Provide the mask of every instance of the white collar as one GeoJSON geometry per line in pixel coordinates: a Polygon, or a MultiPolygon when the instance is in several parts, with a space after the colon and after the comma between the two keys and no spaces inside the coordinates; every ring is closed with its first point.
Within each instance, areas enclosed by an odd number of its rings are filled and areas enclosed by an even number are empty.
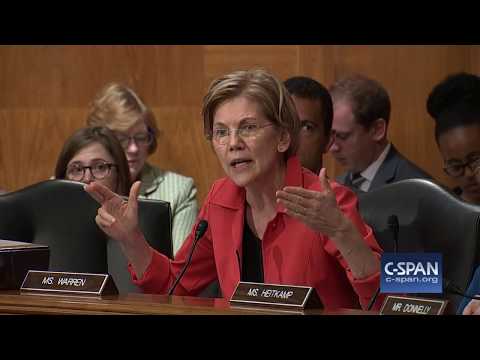
{"type": "Polygon", "coordinates": [[[388,143],[382,152],[375,161],[370,164],[365,170],[360,173],[360,175],[370,182],[372,181],[376,174],[379,168],[385,159],[391,147],[391,143],[388,143]]]}

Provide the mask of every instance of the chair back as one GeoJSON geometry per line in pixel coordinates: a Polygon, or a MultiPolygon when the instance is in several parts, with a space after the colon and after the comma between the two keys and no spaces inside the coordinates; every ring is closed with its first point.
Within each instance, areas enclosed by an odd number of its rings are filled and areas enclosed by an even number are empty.
{"type": "MultiPolygon", "coordinates": [[[[394,248],[393,234],[388,225],[388,218],[392,215],[397,215],[399,222],[398,252],[440,252],[443,256],[443,276],[462,289],[466,289],[476,267],[479,263],[479,241],[480,207],[463,202],[444,188],[431,181],[423,179],[408,179],[383,186],[370,192],[358,194],[359,200],[359,210],[365,222],[371,226],[379,244],[385,252],[392,252],[394,248]]],[[[462,298],[456,295],[444,294],[456,307],[462,298]]]]}
{"type": "MultiPolygon", "coordinates": [[[[87,194],[83,188],[83,184],[66,180],[47,180],[16,191],[0,195],[0,239],[6,239],[48,245],[50,249],[50,259],[49,270],[54,271],[97,273],[110,273],[121,292],[128,292],[132,286],[127,267],[127,261],[121,252],[117,242],[108,238],[96,224],[95,219],[99,204],[87,194]]],[[[150,246],[172,258],[171,217],[170,203],[162,201],[139,199],[139,224],[150,246]]]]}

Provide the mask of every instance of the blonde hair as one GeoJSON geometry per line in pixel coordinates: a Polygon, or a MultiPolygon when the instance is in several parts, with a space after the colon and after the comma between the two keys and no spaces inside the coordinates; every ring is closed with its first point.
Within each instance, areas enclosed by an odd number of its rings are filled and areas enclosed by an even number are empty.
{"type": "Polygon", "coordinates": [[[153,112],[149,109],[135,92],[127,86],[116,82],[113,82],[106,85],[95,97],[91,104],[87,119],[87,126],[106,126],[112,130],[117,131],[126,131],[140,120],[144,121],[149,131],[153,136],[152,144],[149,146],[148,153],[151,154],[157,149],[157,139],[159,132],[153,112]]]}
{"type": "Polygon", "coordinates": [[[286,159],[297,152],[298,146],[298,137],[300,129],[300,121],[293,101],[289,93],[282,82],[281,82],[268,72],[262,69],[252,69],[244,71],[236,71],[218,78],[212,82],[204,99],[202,112],[204,124],[204,132],[206,137],[211,141],[212,137],[214,115],[220,104],[228,100],[238,97],[243,96],[259,104],[264,114],[272,123],[288,132],[291,140],[289,148],[285,153],[286,159]]]}

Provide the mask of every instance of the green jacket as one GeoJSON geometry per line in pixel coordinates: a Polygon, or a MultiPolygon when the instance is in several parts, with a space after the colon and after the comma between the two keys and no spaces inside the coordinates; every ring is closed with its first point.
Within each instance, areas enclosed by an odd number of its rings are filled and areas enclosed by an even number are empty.
{"type": "Polygon", "coordinates": [[[172,230],[173,252],[174,256],[181,246],[194,225],[198,212],[198,205],[196,199],[196,189],[193,179],[167,170],[162,170],[156,167],[146,163],[140,175],[140,179],[142,183],[140,191],[140,197],[166,201],[170,203],[172,214],[172,230]]]}

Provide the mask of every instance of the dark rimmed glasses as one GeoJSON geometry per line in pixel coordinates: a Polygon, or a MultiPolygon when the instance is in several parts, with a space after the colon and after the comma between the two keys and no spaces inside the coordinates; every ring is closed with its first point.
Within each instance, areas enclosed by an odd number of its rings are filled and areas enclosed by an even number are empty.
{"type": "Polygon", "coordinates": [[[90,165],[91,166],[84,166],[79,163],[74,163],[67,167],[66,175],[68,179],[76,181],[82,181],[85,176],[86,170],[89,169],[91,174],[94,179],[99,180],[103,179],[110,175],[112,167],[117,167],[117,165],[113,163],[109,163],[104,161],[100,161],[90,165]]]}
{"type": "Polygon", "coordinates": [[[447,164],[445,164],[443,168],[445,173],[450,176],[455,177],[455,178],[464,176],[466,167],[468,167],[471,171],[473,173],[480,168],[480,156],[475,156],[463,162],[459,162],[447,164]]]}
{"type": "Polygon", "coordinates": [[[151,145],[153,141],[153,134],[150,132],[142,132],[136,134],[132,136],[128,136],[124,134],[118,133],[116,133],[116,136],[119,141],[121,145],[124,149],[127,149],[131,142],[132,141],[134,141],[137,146],[140,147],[145,147],[151,145]]]}

